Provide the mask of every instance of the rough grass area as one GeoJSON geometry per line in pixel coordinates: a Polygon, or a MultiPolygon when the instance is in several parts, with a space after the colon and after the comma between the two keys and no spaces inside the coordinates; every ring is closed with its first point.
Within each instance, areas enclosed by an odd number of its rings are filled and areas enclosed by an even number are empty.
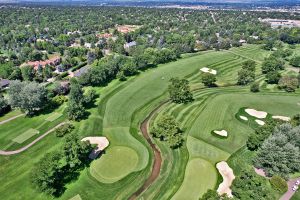
{"type": "Polygon", "coordinates": [[[35,129],[30,129],[28,130],[22,134],[12,140],[14,142],[16,142],[20,144],[24,142],[35,135],[39,134],[39,131],[35,129]]]}
{"type": "Polygon", "coordinates": [[[19,110],[14,110],[10,112],[8,112],[8,113],[4,115],[0,115],[0,122],[7,120],[13,117],[15,117],[23,113],[19,110]]]}
{"type": "Polygon", "coordinates": [[[200,158],[196,158],[189,161],[186,168],[184,181],[183,182],[180,188],[173,198],[171,199],[174,200],[181,200],[186,199],[193,200],[197,200],[209,189],[214,187],[217,181],[217,176],[218,178],[217,172],[214,165],[213,165],[209,162],[205,160],[200,158]]]}
{"type": "Polygon", "coordinates": [[[96,178],[99,181],[103,183],[112,183],[117,181],[123,178],[127,175],[133,171],[138,163],[138,154],[132,149],[127,147],[121,146],[114,146],[113,148],[109,148],[101,157],[94,162],[92,164],[90,168],[90,172],[92,176],[96,178]]]}

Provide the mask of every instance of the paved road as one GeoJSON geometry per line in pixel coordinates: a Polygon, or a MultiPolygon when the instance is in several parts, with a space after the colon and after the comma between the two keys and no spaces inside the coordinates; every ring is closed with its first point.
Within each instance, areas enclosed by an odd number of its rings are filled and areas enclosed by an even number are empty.
{"type": "Polygon", "coordinates": [[[292,191],[292,188],[295,184],[296,180],[300,179],[300,176],[299,178],[293,179],[288,181],[288,191],[279,199],[282,200],[290,200],[294,194],[296,192],[292,191]]]}
{"type": "Polygon", "coordinates": [[[4,124],[15,119],[25,115],[26,114],[21,114],[16,116],[15,116],[8,119],[0,122],[0,125],[4,124]]]}
{"type": "Polygon", "coordinates": [[[50,133],[54,131],[57,128],[63,125],[64,124],[66,123],[64,122],[57,125],[57,126],[51,129],[39,137],[37,138],[33,141],[27,145],[17,150],[10,151],[6,151],[0,150],[0,155],[5,155],[5,156],[17,154],[22,152],[26,150],[42,139],[50,133]]]}

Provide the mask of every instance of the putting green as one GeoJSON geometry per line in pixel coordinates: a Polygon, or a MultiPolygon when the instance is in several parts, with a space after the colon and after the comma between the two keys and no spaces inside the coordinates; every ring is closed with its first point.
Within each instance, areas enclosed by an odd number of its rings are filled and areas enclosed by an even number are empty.
{"type": "Polygon", "coordinates": [[[14,142],[16,142],[20,144],[24,142],[30,138],[37,134],[39,134],[39,131],[35,129],[32,129],[32,128],[28,130],[22,134],[12,140],[14,142]]]}
{"type": "Polygon", "coordinates": [[[180,188],[177,193],[176,193],[172,199],[173,200],[181,200],[185,199],[192,200],[198,200],[208,189],[212,189],[214,188],[216,183],[217,183],[217,176],[218,178],[217,172],[214,166],[209,162],[200,158],[196,158],[189,161],[186,168],[184,181],[183,182],[180,188]]]}
{"type": "Polygon", "coordinates": [[[123,178],[135,170],[137,163],[138,165],[139,158],[137,152],[130,148],[123,146],[115,146],[113,147],[108,149],[105,154],[101,156],[101,158],[92,163],[90,170],[91,175],[94,177],[99,181],[103,183],[113,183],[123,178]]]}

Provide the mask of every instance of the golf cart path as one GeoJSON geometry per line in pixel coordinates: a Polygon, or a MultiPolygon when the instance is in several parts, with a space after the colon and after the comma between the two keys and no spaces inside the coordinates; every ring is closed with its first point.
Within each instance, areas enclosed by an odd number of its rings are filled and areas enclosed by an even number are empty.
{"type": "Polygon", "coordinates": [[[290,200],[295,193],[296,192],[292,190],[292,188],[295,184],[296,182],[300,177],[298,178],[292,179],[287,182],[288,186],[288,191],[279,199],[282,200],[290,200]]]}
{"type": "Polygon", "coordinates": [[[4,124],[15,119],[25,115],[26,114],[22,114],[15,116],[8,119],[4,120],[0,122],[0,125],[4,124]]]}
{"type": "Polygon", "coordinates": [[[148,127],[149,129],[149,123],[152,118],[156,113],[160,111],[160,110],[168,101],[162,103],[152,111],[142,123],[141,122],[140,129],[144,137],[150,145],[153,151],[154,155],[154,161],[151,172],[150,176],[149,176],[141,187],[133,194],[131,196],[129,199],[130,200],[134,200],[138,198],[139,196],[140,195],[147,190],[147,189],[158,177],[159,176],[161,167],[162,159],[161,153],[157,146],[154,143],[150,137],[148,127]]]}
{"type": "Polygon", "coordinates": [[[63,122],[59,124],[53,128],[49,130],[45,133],[37,138],[33,141],[27,145],[17,150],[10,151],[6,151],[0,150],[0,155],[5,155],[5,156],[17,154],[22,152],[26,150],[42,139],[50,133],[54,131],[57,128],[65,124],[65,122],[63,122]]]}

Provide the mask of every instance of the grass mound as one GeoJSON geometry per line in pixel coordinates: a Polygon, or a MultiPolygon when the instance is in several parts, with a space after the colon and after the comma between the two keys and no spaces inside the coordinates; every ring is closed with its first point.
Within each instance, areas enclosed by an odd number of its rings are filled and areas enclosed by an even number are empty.
{"type": "Polygon", "coordinates": [[[39,131],[35,129],[32,129],[32,128],[28,130],[22,134],[18,136],[11,141],[16,142],[20,144],[24,142],[29,139],[35,135],[39,134],[39,131]]]}
{"type": "Polygon", "coordinates": [[[106,151],[106,153],[99,159],[92,163],[90,170],[91,175],[97,179],[99,181],[103,183],[113,183],[123,178],[135,170],[135,168],[138,162],[138,154],[132,149],[127,147],[121,146],[114,146],[106,151]]]}

